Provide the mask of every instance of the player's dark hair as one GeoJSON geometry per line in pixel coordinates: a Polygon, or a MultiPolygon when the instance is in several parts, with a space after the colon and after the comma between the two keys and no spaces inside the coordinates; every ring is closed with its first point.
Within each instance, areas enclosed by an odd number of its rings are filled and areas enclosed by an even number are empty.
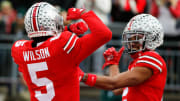
{"type": "Polygon", "coordinates": [[[53,36],[44,36],[42,37],[35,37],[31,39],[33,40],[32,47],[36,47],[37,45],[37,43],[45,41],[51,37],[53,36]]]}

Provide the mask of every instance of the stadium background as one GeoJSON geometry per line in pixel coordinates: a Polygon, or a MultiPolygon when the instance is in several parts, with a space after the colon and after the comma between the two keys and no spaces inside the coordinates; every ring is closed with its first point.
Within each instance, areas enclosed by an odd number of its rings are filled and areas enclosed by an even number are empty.
{"type": "MultiPolygon", "coordinates": [[[[9,0],[11,1],[4,0],[0,0],[0,101],[29,101],[29,94],[25,85],[22,82],[20,77],[19,79],[19,74],[17,70],[17,65],[13,61],[11,57],[11,47],[13,42],[20,39],[27,39],[23,24],[23,20],[26,10],[36,1],[46,1],[51,3],[57,7],[64,14],[66,14],[67,9],[71,7],[75,7],[75,5],[78,0],[9,0]]],[[[176,34],[173,34],[165,31],[165,38],[164,45],[160,47],[157,51],[162,55],[165,60],[167,64],[168,71],[167,82],[165,89],[164,97],[164,101],[180,101],[180,49],[180,42],[179,37],[180,32],[177,31],[176,34]]],[[[113,34],[112,40],[106,44],[105,48],[108,48],[112,46],[116,47],[118,50],[121,46],[121,34],[127,22],[125,20],[117,19],[119,10],[115,13],[114,2],[118,0],[112,0],[112,6],[111,11],[108,15],[109,21],[108,27],[112,30],[113,34]]],[[[80,86],[81,86],[80,95],[81,101],[121,101],[121,96],[114,96],[112,92],[89,87],[81,83],[80,86]]],[[[91,54],[83,63],[82,69],[86,72],[89,72],[101,75],[107,73],[107,70],[100,72],[93,68],[92,69],[93,63],[93,59],[91,54]]],[[[123,59],[121,59],[120,64],[120,70],[125,71],[131,59],[128,55],[123,55],[123,59]]],[[[153,0],[146,0],[146,6],[143,13],[150,13],[151,8],[153,0]]],[[[126,18],[127,14],[123,12],[123,15],[120,15],[121,17],[126,18]]],[[[180,16],[176,18],[173,18],[178,23],[180,16]]],[[[72,22],[66,21],[65,24],[68,24],[72,22]]],[[[167,23],[171,20],[166,19],[167,23]]],[[[129,14],[133,14],[131,11],[129,14]]],[[[171,30],[170,28],[165,30],[171,30]]],[[[163,0],[158,1],[163,2],[163,0]]]]}

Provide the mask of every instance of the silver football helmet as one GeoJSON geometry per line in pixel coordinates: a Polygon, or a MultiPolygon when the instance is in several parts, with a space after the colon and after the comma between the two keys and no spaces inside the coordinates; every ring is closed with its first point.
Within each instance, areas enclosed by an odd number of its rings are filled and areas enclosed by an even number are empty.
{"type": "Polygon", "coordinates": [[[163,28],[159,21],[156,18],[149,14],[139,14],[131,19],[126,26],[123,32],[122,37],[122,43],[125,47],[125,52],[128,53],[133,53],[141,51],[148,49],[149,50],[153,50],[155,49],[162,44],[163,44],[163,40],[164,34],[163,28]]]}
{"type": "Polygon", "coordinates": [[[63,17],[60,15],[58,10],[50,4],[46,2],[38,2],[40,3],[36,3],[31,6],[26,13],[24,22],[26,31],[28,33],[28,37],[31,38],[45,36],[53,36],[59,33],[63,30],[63,17]]]}

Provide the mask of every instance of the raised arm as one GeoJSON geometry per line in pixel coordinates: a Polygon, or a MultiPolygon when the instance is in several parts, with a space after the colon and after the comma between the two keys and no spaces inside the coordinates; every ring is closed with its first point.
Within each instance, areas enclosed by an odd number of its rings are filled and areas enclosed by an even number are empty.
{"type": "MultiPolygon", "coordinates": [[[[120,73],[119,66],[120,65],[110,65],[109,68],[109,73],[110,77],[114,77],[118,75],[120,73]]],[[[117,89],[116,89],[112,91],[114,94],[114,95],[118,95],[122,94],[123,90],[123,88],[119,88],[117,89]]]]}
{"type": "Polygon", "coordinates": [[[113,77],[101,76],[97,76],[97,78],[96,82],[94,86],[102,89],[113,90],[121,88],[130,86],[134,86],[142,83],[148,79],[152,76],[152,72],[151,69],[144,67],[138,67],[134,68],[132,71],[128,71],[120,73],[117,75],[113,77]]]}
{"type": "Polygon", "coordinates": [[[109,41],[110,41],[111,37],[112,37],[112,33],[109,29],[96,15],[93,11],[84,12],[83,14],[79,13],[84,11],[85,10],[81,9],[70,8],[68,11],[68,19],[76,19],[80,18],[84,20],[88,26],[90,30],[91,33],[87,34],[82,37],[78,39],[77,40],[75,45],[77,46],[72,50],[78,50],[74,52],[76,52],[78,51],[77,55],[73,58],[78,58],[76,59],[78,63],[80,62],[88,56],[98,48],[103,45],[109,41]]]}
{"type": "Polygon", "coordinates": [[[105,56],[104,54],[105,60],[105,66],[109,66],[110,72],[110,76],[100,76],[88,73],[85,73],[81,72],[83,78],[82,81],[86,83],[85,84],[99,88],[109,90],[113,90],[116,96],[117,95],[122,93],[122,88],[125,87],[130,86],[134,86],[142,83],[148,79],[152,76],[152,70],[146,67],[137,67],[130,71],[126,71],[126,72],[119,73],[119,68],[118,64],[121,56],[124,49],[125,48],[121,48],[118,53],[117,51],[116,53],[115,48],[111,48],[104,52],[105,56]]]}

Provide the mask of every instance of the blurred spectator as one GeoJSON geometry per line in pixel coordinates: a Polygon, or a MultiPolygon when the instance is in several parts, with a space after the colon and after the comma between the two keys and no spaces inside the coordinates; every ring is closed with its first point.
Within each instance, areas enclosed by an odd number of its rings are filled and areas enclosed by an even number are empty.
{"type": "MultiPolygon", "coordinates": [[[[76,4],[77,0],[55,0],[54,1],[58,2],[56,4],[60,5],[63,9],[67,11],[69,7],[70,8],[75,7],[75,2],[76,4]]],[[[53,0],[49,0],[49,1],[53,1],[53,0]]]]}
{"type": "Polygon", "coordinates": [[[64,25],[67,25],[71,23],[71,20],[67,20],[66,17],[67,19],[67,11],[61,11],[60,15],[61,14],[62,17],[63,15],[64,25]]]}
{"type": "Polygon", "coordinates": [[[0,33],[13,34],[15,33],[16,16],[16,11],[14,10],[10,1],[2,1],[0,5],[1,12],[0,13],[0,33]]]}
{"type": "Polygon", "coordinates": [[[43,2],[48,2],[54,5],[61,11],[61,15],[64,17],[64,23],[65,25],[70,23],[72,21],[67,21],[65,18],[66,18],[67,10],[68,8],[73,7],[75,6],[76,0],[17,0],[19,1],[15,0],[11,0],[12,3],[14,8],[17,10],[17,29],[18,37],[21,37],[22,33],[25,34],[26,34],[24,27],[24,14],[27,9],[33,4],[36,2],[45,1],[43,2]]]}
{"type": "Polygon", "coordinates": [[[158,13],[161,13],[160,8],[160,6],[162,6],[166,7],[174,18],[179,18],[180,16],[180,0],[152,0],[151,13],[153,15],[157,17],[161,14],[158,13]]]}
{"type": "Polygon", "coordinates": [[[106,25],[108,24],[110,20],[109,18],[110,12],[112,7],[111,6],[112,3],[111,0],[77,0],[76,7],[79,8],[86,8],[88,10],[93,10],[97,15],[106,25]]]}
{"type": "MultiPolygon", "coordinates": [[[[77,0],[76,5],[77,8],[84,8],[88,10],[93,10],[102,21],[107,25],[110,23],[110,13],[112,6],[111,8],[112,4],[112,0],[77,0]]],[[[92,57],[92,66],[90,66],[90,63],[89,66],[91,67],[87,67],[89,68],[94,67],[90,70],[94,69],[92,70],[97,73],[102,73],[101,67],[100,69],[99,66],[100,68],[103,64],[104,63],[103,54],[104,50],[105,52],[106,46],[107,45],[104,45],[102,46],[91,55],[91,57],[86,58],[91,60],[92,57]]],[[[84,62],[84,63],[83,63],[79,66],[82,68],[84,66],[80,66],[82,65],[85,63],[86,60],[82,62],[84,62]]]]}
{"type": "Polygon", "coordinates": [[[149,0],[112,0],[112,7],[111,14],[113,23],[114,22],[128,22],[130,18],[131,18],[136,15],[142,13],[146,13],[148,10],[147,1],[149,0]]]}
{"type": "Polygon", "coordinates": [[[30,5],[34,4],[34,3],[43,1],[46,2],[51,3],[53,5],[58,5],[62,7],[62,8],[66,10],[71,7],[74,7],[76,2],[76,0],[11,0],[13,4],[15,7],[16,8],[23,7],[21,6],[28,8],[30,7],[30,5]]]}
{"type": "Polygon", "coordinates": [[[26,34],[24,26],[24,20],[25,10],[27,10],[23,7],[19,7],[17,10],[17,15],[16,26],[17,24],[16,29],[17,39],[19,39],[23,37],[23,35],[27,35],[26,34]]]}
{"type": "Polygon", "coordinates": [[[165,40],[171,41],[172,40],[177,40],[175,39],[179,40],[180,36],[180,34],[177,30],[176,24],[177,25],[178,25],[177,21],[180,17],[180,0],[152,0],[150,13],[154,16],[157,17],[162,24],[164,28],[165,34],[165,40]]]}
{"type": "Polygon", "coordinates": [[[63,16],[63,22],[65,26],[66,26],[71,23],[71,20],[67,20],[66,17],[67,19],[67,10],[66,10],[59,5],[55,4],[54,3],[55,8],[59,10],[60,11],[60,15],[63,16]]]}

